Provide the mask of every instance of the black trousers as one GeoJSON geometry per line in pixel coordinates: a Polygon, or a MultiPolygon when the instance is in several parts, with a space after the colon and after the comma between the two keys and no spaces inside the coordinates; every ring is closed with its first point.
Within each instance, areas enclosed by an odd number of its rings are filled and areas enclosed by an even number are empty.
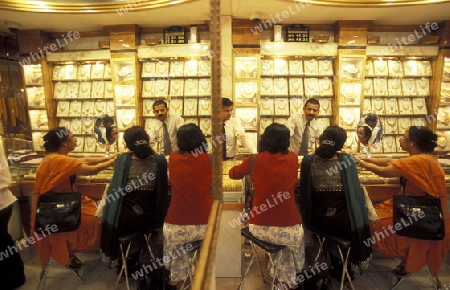
{"type": "Polygon", "coordinates": [[[24,284],[25,282],[24,266],[17,248],[16,248],[11,236],[8,232],[8,223],[12,213],[12,204],[6,208],[0,211],[0,277],[1,289],[8,290],[14,289],[24,284]]]}

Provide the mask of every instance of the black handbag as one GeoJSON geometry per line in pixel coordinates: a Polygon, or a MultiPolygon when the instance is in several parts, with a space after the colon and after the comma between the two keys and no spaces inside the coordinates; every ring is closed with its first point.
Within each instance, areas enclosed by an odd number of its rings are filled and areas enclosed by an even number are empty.
{"type": "Polygon", "coordinates": [[[445,236],[445,229],[442,214],[442,207],[439,197],[429,196],[408,196],[404,195],[404,189],[407,181],[403,181],[401,189],[402,195],[394,196],[393,211],[393,217],[394,227],[398,235],[427,240],[442,240],[445,236]],[[397,224],[401,225],[398,230],[396,227],[397,224]]]}
{"type": "Polygon", "coordinates": [[[56,225],[57,229],[56,232],[68,232],[75,231],[80,226],[81,220],[81,192],[73,192],[73,184],[76,177],[72,176],[70,178],[72,192],[49,192],[39,195],[37,202],[37,206],[35,226],[35,231],[41,231],[46,228],[56,225]]]}

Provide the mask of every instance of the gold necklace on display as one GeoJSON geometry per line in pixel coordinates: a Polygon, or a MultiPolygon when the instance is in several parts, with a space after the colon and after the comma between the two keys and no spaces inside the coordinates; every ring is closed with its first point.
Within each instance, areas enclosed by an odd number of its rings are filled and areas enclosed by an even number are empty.
{"type": "Polygon", "coordinates": [[[58,108],[61,116],[62,115],[66,115],[65,113],[68,108],[68,102],[63,101],[58,103],[58,108]]]}
{"type": "Polygon", "coordinates": [[[105,106],[105,103],[100,101],[96,101],[94,106],[95,108],[95,112],[98,114],[102,114],[104,110],[105,106]]]}
{"type": "Polygon", "coordinates": [[[80,120],[76,119],[72,121],[71,124],[71,128],[73,131],[74,132],[78,133],[81,127],[81,125],[80,120]]]}
{"type": "Polygon", "coordinates": [[[309,60],[305,61],[305,66],[308,73],[313,74],[311,73],[316,73],[318,69],[318,65],[316,60],[309,60]]]}
{"type": "Polygon", "coordinates": [[[261,102],[262,110],[268,114],[273,114],[273,101],[271,99],[267,98],[266,99],[262,99],[261,102]]]}
{"type": "Polygon", "coordinates": [[[126,126],[130,125],[134,118],[134,116],[133,112],[129,111],[130,112],[124,112],[121,118],[121,122],[124,127],[128,127],[126,126]]]}
{"type": "Polygon", "coordinates": [[[204,99],[200,100],[200,108],[202,112],[208,113],[210,110],[210,103],[208,99],[204,99]]]}
{"type": "Polygon", "coordinates": [[[211,125],[211,121],[208,119],[201,119],[200,124],[203,131],[208,132],[209,128],[210,130],[211,125]]]}
{"type": "Polygon", "coordinates": [[[376,70],[378,73],[376,74],[385,74],[387,69],[387,66],[386,61],[376,61],[376,70]]]}
{"type": "Polygon", "coordinates": [[[354,112],[349,111],[345,111],[341,113],[341,116],[345,124],[351,126],[349,125],[353,125],[353,124],[355,117],[353,113],[354,112]]]}
{"type": "Polygon", "coordinates": [[[319,61],[320,69],[323,74],[329,72],[331,68],[331,61],[329,60],[322,60],[324,61],[319,61]]]}
{"type": "Polygon", "coordinates": [[[182,101],[178,99],[171,99],[170,105],[172,109],[173,107],[174,111],[178,111],[180,109],[182,101]]]}
{"type": "Polygon", "coordinates": [[[189,99],[187,100],[186,101],[186,107],[189,112],[192,112],[194,109],[195,105],[194,100],[190,99],[189,99]]]}
{"type": "Polygon", "coordinates": [[[374,105],[376,112],[381,112],[383,109],[384,102],[383,101],[381,98],[376,98],[374,101],[374,105]]]}
{"type": "Polygon", "coordinates": [[[320,101],[322,109],[323,109],[323,113],[325,114],[329,112],[328,111],[330,106],[330,101],[327,99],[322,100],[320,101]]]}

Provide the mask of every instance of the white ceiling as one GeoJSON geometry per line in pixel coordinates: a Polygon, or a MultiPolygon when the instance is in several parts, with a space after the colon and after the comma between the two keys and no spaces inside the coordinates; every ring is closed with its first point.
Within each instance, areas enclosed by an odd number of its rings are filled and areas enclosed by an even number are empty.
{"type": "MultiPolygon", "coordinates": [[[[419,25],[429,22],[439,22],[445,20],[450,20],[450,2],[443,3],[395,7],[363,8],[334,7],[314,5],[308,6],[285,0],[226,0],[221,3],[223,15],[230,15],[236,19],[250,19],[251,13],[260,12],[262,19],[276,19],[277,13],[287,16],[281,23],[286,24],[331,24],[338,20],[372,20],[374,25],[419,25]]],[[[7,22],[18,23],[21,30],[34,29],[40,29],[50,32],[79,31],[102,31],[106,25],[129,24],[137,24],[141,27],[165,27],[176,25],[200,24],[209,19],[209,0],[198,0],[185,4],[171,5],[167,8],[161,8],[136,12],[128,12],[121,15],[117,13],[86,13],[80,14],[20,12],[7,10],[0,10],[0,31],[8,31],[7,22]]],[[[124,3],[133,3],[132,0],[124,3]]],[[[389,3],[393,3],[397,0],[393,0],[389,3]]]]}

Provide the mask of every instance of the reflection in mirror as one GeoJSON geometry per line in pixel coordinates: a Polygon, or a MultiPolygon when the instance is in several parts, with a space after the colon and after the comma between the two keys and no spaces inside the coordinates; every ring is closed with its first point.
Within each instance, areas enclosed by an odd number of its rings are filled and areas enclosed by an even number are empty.
{"type": "Polygon", "coordinates": [[[106,115],[106,116],[102,118],[98,117],[96,120],[93,130],[93,138],[95,138],[96,144],[100,147],[105,149],[105,156],[109,156],[110,147],[115,144],[118,138],[118,131],[117,126],[113,125],[114,123],[114,118],[106,115]]]}
{"type": "Polygon", "coordinates": [[[366,153],[369,158],[371,154],[373,147],[378,147],[381,143],[382,138],[383,134],[383,128],[382,123],[380,118],[375,114],[368,113],[361,118],[357,126],[356,131],[356,140],[358,144],[359,152],[366,153]]]}

